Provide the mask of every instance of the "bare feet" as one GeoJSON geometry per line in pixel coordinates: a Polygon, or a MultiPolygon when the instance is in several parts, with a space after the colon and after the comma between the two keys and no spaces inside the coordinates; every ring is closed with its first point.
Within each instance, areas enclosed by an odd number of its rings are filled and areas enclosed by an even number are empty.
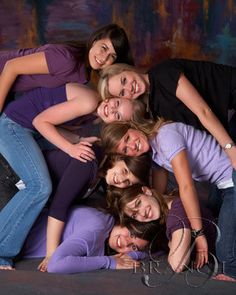
{"type": "Polygon", "coordinates": [[[217,275],[212,278],[216,280],[225,281],[236,282],[236,279],[233,278],[224,274],[219,274],[217,275]]]}
{"type": "Polygon", "coordinates": [[[0,270],[15,270],[12,266],[6,265],[1,265],[0,268],[0,270]]]}

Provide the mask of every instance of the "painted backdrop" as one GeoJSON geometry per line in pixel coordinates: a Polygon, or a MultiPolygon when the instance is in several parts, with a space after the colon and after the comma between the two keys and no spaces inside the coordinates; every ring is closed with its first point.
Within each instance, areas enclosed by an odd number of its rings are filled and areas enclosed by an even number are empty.
{"type": "Polygon", "coordinates": [[[222,63],[236,65],[236,0],[119,0],[12,0],[0,0],[0,50],[35,46],[48,42],[53,42],[76,39],[85,39],[97,27],[114,22],[124,27],[129,37],[137,65],[148,66],[161,60],[171,57],[180,57],[211,60],[222,63]]]}

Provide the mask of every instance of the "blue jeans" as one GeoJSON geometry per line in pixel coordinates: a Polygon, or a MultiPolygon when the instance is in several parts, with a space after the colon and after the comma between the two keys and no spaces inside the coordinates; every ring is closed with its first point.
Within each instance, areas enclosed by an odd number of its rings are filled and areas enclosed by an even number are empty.
{"type": "Polygon", "coordinates": [[[22,190],[18,191],[14,196],[0,212],[0,265],[12,265],[12,260],[20,251],[27,235],[30,229],[50,195],[52,188],[50,177],[45,160],[39,147],[33,137],[34,133],[33,131],[21,126],[10,119],[3,113],[0,118],[0,151],[7,160],[16,173],[23,181],[26,187],[22,190]]]}
{"type": "Polygon", "coordinates": [[[217,257],[223,266],[223,273],[232,277],[236,279],[236,171],[233,169],[233,177],[234,187],[229,188],[220,190],[222,195],[222,205],[219,213],[218,224],[220,232],[220,239],[216,243],[216,251],[217,257]]]}

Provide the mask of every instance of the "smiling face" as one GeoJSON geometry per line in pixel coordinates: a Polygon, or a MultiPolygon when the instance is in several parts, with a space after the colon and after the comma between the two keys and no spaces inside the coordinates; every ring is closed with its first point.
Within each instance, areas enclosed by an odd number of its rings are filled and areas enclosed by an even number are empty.
{"type": "Polygon", "coordinates": [[[94,42],[93,45],[89,51],[88,57],[90,66],[95,70],[99,70],[105,68],[105,67],[114,63],[117,57],[117,55],[110,39],[108,38],[103,38],[105,39],[101,39],[94,42]]]}
{"type": "Polygon", "coordinates": [[[109,78],[108,83],[108,90],[111,96],[121,97],[129,99],[135,99],[147,91],[147,75],[145,74],[141,74],[131,71],[124,71],[121,73],[113,76],[109,78]]]}
{"type": "Polygon", "coordinates": [[[117,146],[116,151],[121,154],[123,155],[132,156],[139,156],[145,153],[149,150],[150,146],[147,138],[144,133],[138,130],[133,129],[129,129],[126,133],[121,139],[117,146]]]}
{"type": "Polygon", "coordinates": [[[134,107],[132,101],[122,98],[111,98],[111,99],[101,102],[101,103],[97,109],[97,113],[102,120],[106,123],[110,123],[116,121],[130,121],[134,112],[134,107]]]}
{"type": "Polygon", "coordinates": [[[134,219],[141,222],[148,222],[159,219],[161,214],[160,206],[159,206],[158,202],[152,195],[152,191],[146,188],[146,190],[144,193],[140,194],[132,201],[126,204],[125,208],[124,210],[125,214],[134,219]]]}
{"type": "Polygon", "coordinates": [[[137,183],[139,183],[139,179],[136,177],[134,175],[128,168],[124,161],[122,160],[116,162],[113,167],[107,170],[107,173],[105,178],[108,185],[112,185],[121,188],[125,188],[137,183]]]}
{"type": "Polygon", "coordinates": [[[116,251],[117,252],[122,253],[126,253],[132,251],[139,251],[143,250],[147,246],[149,242],[140,238],[133,236],[127,228],[128,227],[122,227],[118,225],[114,226],[112,231],[110,234],[109,240],[108,242],[110,247],[116,251]]]}

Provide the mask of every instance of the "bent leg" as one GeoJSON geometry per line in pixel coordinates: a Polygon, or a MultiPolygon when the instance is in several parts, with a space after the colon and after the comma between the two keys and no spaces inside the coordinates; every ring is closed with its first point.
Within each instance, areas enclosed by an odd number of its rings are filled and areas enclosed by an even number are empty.
{"type": "Polygon", "coordinates": [[[24,241],[30,229],[47,200],[51,192],[51,182],[46,163],[40,149],[33,138],[32,131],[24,128],[2,115],[0,122],[0,151],[15,171],[25,184],[25,189],[18,191],[5,207],[1,210],[0,215],[0,265],[12,265],[12,258],[16,256],[20,251],[24,241]]]}

